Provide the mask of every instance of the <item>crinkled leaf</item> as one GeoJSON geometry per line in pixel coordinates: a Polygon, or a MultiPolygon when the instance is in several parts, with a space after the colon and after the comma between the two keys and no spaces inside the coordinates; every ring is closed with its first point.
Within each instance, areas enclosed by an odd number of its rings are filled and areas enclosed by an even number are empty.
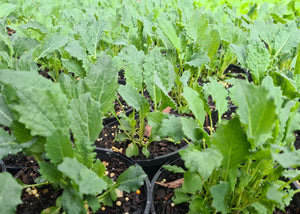
{"type": "Polygon", "coordinates": [[[6,103],[4,96],[1,93],[0,96],[0,124],[8,127],[11,125],[14,119],[14,118],[11,111],[10,110],[6,103]]]}
{"type": "Polygon", "coordinates": [[[205,151],[200,151],[194,148],[194,145],[190,144],[188,148],[184,150],[180,151],[181,158],[185,161],[185,166],[192,172],[198,172],[204,179],[208,179],[211,175],[214,169],[215,169],[221,165],[222,157],[222,156],[217,150],[209,148],[204,150],[205,151]]]}
{"type": "Polygon", "coordinates": [[[48,158],[50,159],[52,163],[57,164],[61,163],[65,157],[69,157],[72,158],[74,153],[73,151],[73,147],[72,143],[69,138],[71,137],[67,135],[69,134],[67,131],[67,134],[62,132],[60,129],[58,129],[54,131],[52,135],[47,138],[47,141],[45,145],[45,149],[47,157],[48,158]]]}
{"type": "Polygon", "coordinates": [[[69,131],[68,126],[69,128],[68,105],[68,101],[65,95],[59,89],[60,94],[55,92],[57,91],[49,89],[49,90],[32,89],[30,92],[29,90],[17,91],[19,99],[19,104],[13,106],[13,109],[17,111],[20,115],[19,121],[25,124],[26,128],[30,129],[32,135],[51,136],[55,130],[60,128],[66,133],[69,131]]]}
{"type": "Polygon", "coordinates": [[[96,101],[100,102],[100,109],[103,114],[107,113],[110,109],[112,105],[116,98],[116,90],[118,87],[118,73],[113,64],[113,62],[110,57],[106,55],[102,55],[102,56],[98,58],[96,64],[91,67],[89,72],[84,80],[85,91],[91,93],[91,97],[96,101]]]}
{"type": "Polygon", "coordinates": [[[100,110],[100,106],[98,102],[94,101],[91,97],[89,93],[79,96],[79,98],[71,100],[71,111],[72,117],[71,122],[71,126],[70,126],[73,132],[75,140],[81,140],[86,138],[87,137],[88,138],[90,142],[94,142],[97,138],[101,131],[103,127],[102,122],[102,113],[100,110]]]}
{"type": "Polygon", "coordinates": [[[59,82],[61,89],[63,92],[67,97],[70,100],[74,98],[78,98],[81,94],[84,94],[84,88],[82,83],[84,82],[80,81],[76,81],[71,78],[71,76],[63,73],[59,75],[59,82]]]}
{"type": "Polygon", "coordinates": [[[205,52],[204,52],[198,51],[200,52],[195,53],[188,62],[184,62],[189,65],[197,68],[202,66],[204,64],[210,62],[210,59],[205,52]]]}
{"type": "Polygon", "coordinates": [[[17,206],[17,205],[22,203],[21,199],[20,199],[23,187],[17,183],[17,182],[10,173],[6,172],[2,172],[1,174],[0,172],[0,202],[1,212],[4,213],[10,214],[11,213],[15,213],[17,206]]]}
{"type": "Polygon", "coordinates": [[[231,169],[237,167],[242,164],[244,160],[248,158],[250,154],[249,149],[250,151],[250,143],[249,143],[238,118],[234,118],[224,122],[220,125],[216,131],[213,136],[213,144],[216,145],[219,151],[223,156],[222,164],[227,172],[231,169]]]}
{"type": "Polygon", "coordinates": [[[270,185],[267,191],[266,198],[267,196],[267,199],[277,202],[278,205],[276,205],[282,209],[284,208],[284,205],[283,200],[286,194],[286,192],[281,190],[278,190],[280,186],[279,185],[274,183],[270,183],[270,185]]]}
{"type": "Polygon", "coordinates": [[[90,167],[93,163],[95,160],[96,153],[94,152],[95,148],[94,144],[93,146],[94,141],[90,141],[87,136],[86,138],[83,138],[76,142],[75,145],[74,155],[78,161],[88,167],[90,167]]]}
{"type": "Polygon", "coordinates": [[[175,173],[184,173],[185,171],[183,168],[176,165],[172,165],[166,164],[168,165],[164,165],[161,167],[167,170],[175,173]]]}
{"type": "Polygon", "coordinates": [[[53,165],[47,162],[41,162],[40,160],[39,165],[40,168],[39,171],[43,178],[44,178],[48,181],[52,183],[57,183],[59,184],[63,178],[63,174],[53,165]]]}
{"type": "Polygon", "coordinates": [[[88,62],[86,52],[85,50],[80,44],[77,40],[73,40],[67,44],[64,49],[73,57],[77,58],[77,59],[82,61],[83,65],[83,67],[87,69],[88,67],[88,62]]]}
{"type": "Polygon", "coordinates": [[[213,201],[212,206],[218,211],[224,214],[228,213],[229,212],[228,205],[230,202],[226,200],[226,196],[229,192],[230,188],[229,187],[229,183],[227,182],[221,182],[221,183],[210,187],[210,191],[212,195],[213,199],[213,201]]]}
{"type": "Polygon", "coordinates": [[[163,119],[162,122],[159,132],[159,135],[163,137],[168,137],[173,138],[176,143],[182,139],[183,139],[184,135],[182,130],[182,126],[180,118],[173,115],[170,115],[168,119],[163,119]]]}
{"type": "Polygon", "coordinates": [[[140,188],[141,185],[143,185],[144,181],[147,176],[143,170],[140,166],[130,166],[129,168],[120,175],[116,181],[116,184],[120,190],[128,192],[135,191],[140,188]]]}
{"type": "Polygon", "coordinates": [[[274,148],[280,149],[281,152],[280,153],[277,151],[273,151],[272,154],[273,159],[277,161],[279,164],[285,168],[291,167],[295,167],[300,166],[300,150],[292,151],[284,147],[278,147],[274,145],[274,148]]]}
{"type": "Polygon", "coordinates": [[[236,81],[236,83],[230,92],[232,93],[231,97],[234,103],[238,104],[237,114],[239,115],[241,123],[245,126],[248,139],[251,144],[252,148],[259,146],[272,136],[272,131],[277,120],[276,109],[273,98],[269,96],[268,91],[263,87],[259,86],[255,86],[252,84],[247,83],[243,81],[236,81]]]}
{"type": "Polygon", "coordinates": [[[56,50],[63,46],[68,42],[68,38],[62,35],[58,34],[49,34],[45,39],[34,51],[33,53],[34,59],[34,61],[36,61],[43,57],[44,57],[56,50]]]}
{"type": "Polygon", "coordinates": [[[190,19],[187,23],[187,28],[186,26],[187,32],[187,34],[195,41],[199,44],[203,44],[202,43],[203,40],[204,42],[207,31],[208,26],[209,28],[209,21],[207,17],[205,17],[205,16],[201,10],[202,9],[196,9],[193,14],[190,18],[190,19]]]}
{"type": "Polygon", "coordinates": [[[198,121],[200,126],[202,127],[203,125],[206,114],[203,103],[202,99],[200,97],[199,93],[193,89],[188,87],[189,86],[184,86],[183,95],[184,97],[187,101],[190,109],[198,121]]]}
{"type": "Polygon", "coordinates": [[[62,163],[58,165],[58,169],[74,181],[79,187],[79,192],[82,194],[98,194],[103,192],[107,187],[107,183],[101,178],[93,171],[89,169],[84,165],[79,162],[76,158],[71,159],[71,158],[66,157],[62,163]],[[93,185],[90,184],[92,183],[93,185]]]}
{"type": "Polygon", "coordinates": [[[70,72],[74,73],[75,76],[84,77],[86,74],[85,70],[83,69],[82,64],[79,60],[73,58],[66,60],[67,59],[62,59],[62,63],[65,68],[66,68],[68,72],[70,72]]]}
{"type": "Polygon", "coordinates": [[[84,208],[84,204],[82,195],[80,193],[76,191],[76,189],[69,186],[66,188],[64,188],[64,190],[62,194],[62,204],[63,208],[66,213],[71,213],[86,214],[86,209],[84,208]]]}
{"type": "Polygon", "coordinates": [[[228,97],[228,93],[224,86],[223,87],[222,83],[218,83],[217,80],[213,79],[214,78],[209,78],[210,82],[209,83],[204,85],[203,88],[206,94],[207,99],[210,94],[216,105],[216,109],[218,110],[218,120],[221,121],[221,118],[223,114],[227,111],[228,102],[226,98],[228,97]]]}

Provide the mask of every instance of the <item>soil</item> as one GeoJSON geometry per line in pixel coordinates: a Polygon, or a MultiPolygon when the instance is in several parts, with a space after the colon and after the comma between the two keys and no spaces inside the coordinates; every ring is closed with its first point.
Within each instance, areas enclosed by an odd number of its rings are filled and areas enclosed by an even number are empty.
{"type": "MultiPolygon", "coordinates": [[[[117,121],[116,123],[105,126],[102,131],[99,137],[95,143],[96,147],[104,148],[106,149],[110,149],[116,152],[118,152],[124,155],[126,155],[126,150],[128,146],[131,142],[128,140],[124,142],[119,142],[115,141],[115,137],[116,137],[118,133],[122,133],[122,131],[118,128],[117,121]]],[[[184,141],[178,144],[165,140],[161,141],[157,141],[151,142],[149,146],[148,147],[149,152],[150,150],[150,154],[148,158],[152,158],[164,155],[169,154],[180,149],[184,147],[188,143],[184,142],[184,141]]],[[[147,158],[143,155],[142,150],[142,148],[139,148],[139,155],[131,157],[134,159],[143,159],[147,158]]]]}
{"type": "MultiPolygon", "coordinates": [[[[36,190],[39,196],[37,197],[33,194],[27,192],[24,188],[20,199],[24,202],[22,204],[18,205],[16,214],[36,214],[40,213],[44,209],[53,206],[55,206],[56,200],[62,193],[62,190],[53,188],[51,185],[43,185],[43,186],[31,189],[36,190]]],[[[111,213],[127,213],[139,214],[143,213],[146,206],[147,197],[146,192],[146,187],[142,186],[139,193],[135,192],[129,193],[124,192],[122,197],[120,197],[116,200],[121,202],[121,206],[117,206],[115,201],[113,207],[105,207],[100,209],[95,213],[104,213],[102,214],[111,213]]],[[[39,171],[38,173],[39,168],[37,163],[33,157],[26,156],[21,153],[16,154],[18,155],[10,155],[6,158],[8,163],[13,164],[14,160],[16,165],[25,166],[18,173],[14,175],[16,179],[20,179],[24,184],[35,184],[34,180],[40,176],[39,171]]],[[[108,165],[106,166],[109,176],[115,181],[122,172],[126,170],[128,166],[118,158],[113,157],[107,160],[103,158],[108,165]]]]}

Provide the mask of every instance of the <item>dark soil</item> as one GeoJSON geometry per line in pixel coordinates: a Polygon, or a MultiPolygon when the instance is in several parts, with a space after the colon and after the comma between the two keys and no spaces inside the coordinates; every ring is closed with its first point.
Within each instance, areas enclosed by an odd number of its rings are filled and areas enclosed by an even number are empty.
{"type": "MultiPolygon", "coordinates": [[[[117,128],[117,123],[104,127],[99,137],[95,143],[96,147],[98,147],[112,150],[120,153],[124,155],[126,155],[126,150],[128,146],[131,142],[130,141],[120,142],[115,141],[115,136],[116,138],[117,134],[123,132],[117,128]]],[[[151,142],[149,146],[148,147],[149,152],[150,150],[150,154],[148,158],[152,158],[172,153],[184,147],[188,143],[184,142],[178,144],[165,140],[161,141],[157,141],[151,142]]],[[[147,158],[142,154],[142,148],[139,148],[139,155],[131,158],[135,159],[143,159],[147,158]]]]}

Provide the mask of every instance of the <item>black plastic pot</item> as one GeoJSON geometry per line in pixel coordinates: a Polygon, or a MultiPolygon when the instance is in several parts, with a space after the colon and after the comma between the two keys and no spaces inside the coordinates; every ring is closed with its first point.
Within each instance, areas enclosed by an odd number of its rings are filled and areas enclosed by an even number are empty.
{"type": "MultiPolygon", "coordinates": [[[[153,177],[151,183],[150,193],[152,198],[151,205],[151,214],[155,214],[157,213],[155,209],[155,203],[154,205],[155,199],[155,194],[158,188],[158,184],[155,183],[157,182],[161,182],[163,179],[168,177],[169,171],[161,167],[156,173],[153,177]]],[[[184,166],[184,163],[181,158],[178,158],[169,163],[170,165],[174,165],[182,167],[184,166]]],[[[183,178],[183,175],[182,176],[183,178]]]]}
{"type": "Polygon", "coordinates": [[[253,80],[250,72],[247,70],[239,66],[234,64],[230,64],[226,69],[224,72],[224,74],[230,73],[233,74],[244,74],[248,80],[250,82],[254,81],[253,80]]]}
{"type": "Polygon", "coordinates": [[[0,166],[1,172],[6,172],[6,168],[4,163],[3,160],[0,160],[0,166]]]}
{"type": "MultiPolygon", "coordinates": [[[[109,150],[101,148],[96,148],[95,151],[97,154],[96,158],[98,158],[102,161],[107,161],[112,158],[117,158],[121,160],[127,165],[130,166],[134,165],[135,166],[140,166],[135,161],[119,153],[109,150]]],[[[145,208],[143,214],[147,214],[150,213],[151,198],[150,189],[150,182],[148,177],[147,177],[144,182],[144,185],[140,188],[145,192],[146,198],[146,203],[145,208]]]]}

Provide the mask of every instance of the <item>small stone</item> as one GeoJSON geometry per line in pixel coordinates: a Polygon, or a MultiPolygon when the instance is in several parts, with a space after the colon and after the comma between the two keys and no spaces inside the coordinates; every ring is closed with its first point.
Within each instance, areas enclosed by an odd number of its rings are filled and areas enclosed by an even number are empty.
{"type": "Polygon", "coordinates": [[[171,205],[171,207],[175,207],[175,203],[172,202],[171,205]]]}
{"type": "Polygon", "coordinates": [[[122,202],[120,201],[116,201],[116,205],[119,206],[123,205],[122,204],[122,202]]]}
{"type": "Polygon", "coordinates": [[[28,193],[32,192],[31,191],[31,188],[28,187],[28,189],[27,187],[25,191],[28,193]]]}
{"type": "Polygon", "coordinates": [[[129,201],[130,200],[129,197],[125,197],[125,201],[129,201]]]}
{"type": "Polygon", "coordinates": [[[115,173],[112,172],[111,174],[110,172],[110,176],[111,178],[115,176],[115,173]]]}
{"type": "Polygon", "coordinates": [[[39,194],[38,193],[34,195],[36,198],[39,198],[39,194]]]}
{"type": "Polygon", "coordinates": [[[101,206],[101,210],[104,211],[107,209],[103,206],[102,208],[101,206]]]}
{"type": "Polygon", "coordinates": [[[36,195],[37,194],[37,190],[35,189],[34,189],[30,191],[33,193],[31,194],[36,195]]]}

